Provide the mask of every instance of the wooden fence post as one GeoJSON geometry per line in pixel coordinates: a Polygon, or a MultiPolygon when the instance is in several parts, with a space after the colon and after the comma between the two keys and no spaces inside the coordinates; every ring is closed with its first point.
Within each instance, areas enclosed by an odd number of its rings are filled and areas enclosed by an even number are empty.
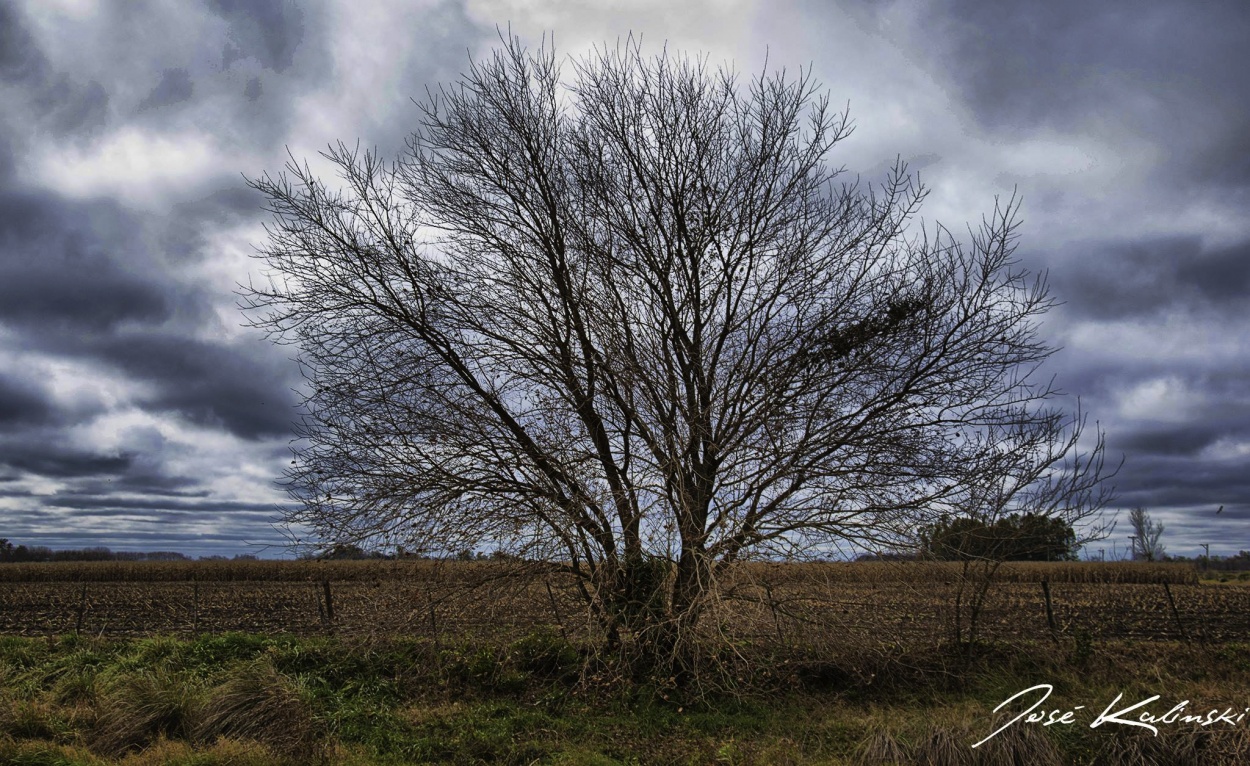
{"type": "Polygon", "coordinates": [[[777,609],[776,602],[773,597],[771,585],[765,582],[764,586],[768,601],[769,606],[772,613],[775,629],[778,638],[779,646],[785,646],[785,641],[777,609]]]}
{"type": "Polygon", "coordinates": [[[330,581],[327,579],[322,582],[325,604],[325,615],[327,624],[332,630],[334,623],[334,611],[330,581]]]}
{"type": "Polygon", "coordinates": [[[87,585],[84,581],[81,589],[80,598],[77,611],[76,624],[74,632],[76,636],[80,634],[83,626],[84,616],[86,607],[87,585]]]}
{"type": "Polygon", "coordinates": [[[563,639],[567,642],[568,640],[566,629],[550,584],[549,578],[544,578],[544,581],[552,610],[563,639]]]}
{"type": "Polygon", "coordinates": [[[1057,632],[1057,628],[1053,612],[1051,594],[1048,579],[1043,577],[1041,584],[1044,596],[1045,606],[1049,630],[1053,641],[1057,644],[1059,643],[1057,632]]]}
{"type": "Polygon", "coordinates": [[[1168,583],[1164,581],[1163,585],[1171,610],[1180,632],[1183,638],[1187,643],[1191,641],[1185,629],[1176,606],[1168,583]]]}

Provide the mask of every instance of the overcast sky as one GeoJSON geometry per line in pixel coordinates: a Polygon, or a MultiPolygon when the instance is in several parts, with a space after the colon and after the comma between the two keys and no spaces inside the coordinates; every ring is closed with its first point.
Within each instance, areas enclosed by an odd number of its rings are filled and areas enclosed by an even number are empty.
{"type": "MultiPolygon", "coordinates": [[[[289,348],[274,347],[243,323],[233,290],[259,267],[249,256],[266,217],[242,178],[280,169],[287,154],[308,158],[338,139],[398,153],[428,86],[456,79],[470,58],[498,45],[497,24],[535,43],[552,31],[558,52],[574,56],[633,31],[647,43],[698,53],[743,72],[812,66],[835,104],[848,103],[857,130],[830,159],[871,180],[898,154],[933,188],[923,215],[960,231],[1017,188],[1024,204],[1019,255],[1029,268],[1046,271],[1062,307],[1049,314],[1043,334],[1061,348],[1049,368],[1107,433],[1111,454],[1124,457],[1117,507],[1143,505],[1167,526],[1162,540],[1174,554],[1250,550],[1250,310],[1250,4],[1226,2],[924,0],[786,3],[772,2],[369,2],[0,0],[0,537],[36,545],[235,554],[284,539],[269,525],[284,497],[273,483],[287,463],[298,376],[289,348]]],[[[1124,518],[1112,539],[1093,547],[1123,553],[1129,532],[1124,518]]]]}

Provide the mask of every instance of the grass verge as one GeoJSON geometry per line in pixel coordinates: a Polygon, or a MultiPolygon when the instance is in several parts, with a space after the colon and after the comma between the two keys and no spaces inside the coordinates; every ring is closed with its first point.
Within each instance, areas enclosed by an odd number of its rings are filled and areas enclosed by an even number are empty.
{"type": "Polygon", "coordinates": [[[850,651],[839,657],[759,656],[757,665],[768,670],[741,684],[734,695],[675,695],[671,689],[611,683],[587,670],[579,650],[548,633],[502,644],[405,640],[365,643],[231,634],[179,639],[105,640],[0,638],[0,763],[90,765],[98,764],[996,764],[1250,763],[1250,714],[1202,725],[1181,716],[1228,710],[1228,719],[1250,711],[1250,655],[1245,644],[1208,648],[1168,643],[991,645],[972,656],[850,651]],[[1135,725],[1114,721],[1091,728],[1098,712],[1114,712],[1159,694],[1156,700],[1123,717],[1161,716],[1157,736],[1135,725]],[[1070,712],[1071,723],[1019,720],[975,749],[971,747],[1036,702],[1052,720],[1070,712]],[[994,714],[995,706],[1030,687],[1040,687],[994,714]],[[1164,719],[1184,701],[1174,721],[1164,719]]]}

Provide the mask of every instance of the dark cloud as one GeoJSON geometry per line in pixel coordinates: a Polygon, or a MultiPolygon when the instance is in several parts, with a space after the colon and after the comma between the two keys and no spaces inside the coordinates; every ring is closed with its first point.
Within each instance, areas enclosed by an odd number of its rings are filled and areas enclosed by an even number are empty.
{"type": "MultiPolygon", "coordinates": [[[[1212,512],[1220,505],[1245,504],[1250,495],[1250,475],[1246,472],[1244,463],[1233,460],[1216,460],[1194,461],[1183,455],[1157,455],[1135,454],[1131,461],[1127,461],[1116,482],[1120,489],[1118,501],[1122,507],[1143,506],[1149,508],[1166,508],[1209,507],[1212,512]]],[[[1244,542],[1250,546],[1250,536],[1244,542]]]]}
{"type": "Polygon", "coordinates": [[[16,470],[49,478],[66,479],[107,475],[122,476],[129,470],[134,461],[134,456],[129,454],[108,455],[73,447],[62,447],[47,443],[32,441],[20,443],[0,443],[0,466],[6,466],[16,470]]]}
{"type": "Polygon", "coordinates": [[[148,95],[138,106],[140,111],[176,104],[189,100],[192,96],[194,91],[193,83],[189,72],[184,68],[165,69],[160,80],[148,95]]]}
{"type": "Polygon", "coordinates": [[[1066,302],[1065,313],[1077,318],[1110,319],[1153,315],[1179,308],[1199,312],[1244,312],[1250,302],[1250,242],[1240,242],[1233,246],[1208,248],[1198,234],[1152,238],[1131,242],[1087,242],[1074,245],[1063,256],[1063,266],[1050,271],[1050,280],[1056,296],[1066,302]]]}
{"type": "Polygon", "coordinates": [[[248,441],[291,437],[297,416],[295,387],[300,383],[293,363],[271,352],[269,345],[255,337],[237,343],[206,341],[174,332],[125,332],[89,335],[67,332],[56,336],[43,335],[40,340],[42,350],[123,373],[128,379],[140,382],[148,392],[134,395],[133,403],[151,412],[174,414],[194,425],[215,430],[221,430],[248,441]]]}
{"type": "Polygon", "coordinates": [[[103,546],[118,550],[172,550],[191,555],[252,552],[275,556],[286,554],[285,537],[275,527],[282,509],[276,504],[205,500],[201,502],[155,501],[114,495],[109,502],[100,502],[103,498],[61,496],[28,498],[38,503],[4,514],[4,535],[15,543],[45,545],[55,549],[103,546]]]}
{"type": "Polygon", "coordinates": [[[113,203],[68,203],[50,194],[0,194],[0,322],[32,327],[40,335],[62,327],[89,328],[94,332],[106,331],[124,321],[163,322],[173,314],[162,285],[136,272],[141,262],[135,260],[129,268],[123,265],[128,258],[143,254],[143,246],[138,239],[141,223],[113,203]]]}
{"type": "Polygon", "coordinates": [[[270,349],[256,338],[245,344],[214,343],[175,335],[151,334],[127,334],[94,343],[83,351],[155,387],[158,393],[139,399],[142,405],[151,409],[172,411],[200,426],[227,430],[238,437],[251,440],[290,435],[295,418],[292,367],[267,353],[270,349]]]}
{"type": "Polygon", "coordinates": [[[177,263],[212,258],[214,254],[209,245],[209,235],[231,228],[266,219],[267,215],[263,208],[264,199],[262,195],[244,184],[241,177],[237,184],[213,191],[201,198],[175,204],[164,224],[160,242],[162,252],[177,263]]]}
{"type": "Polygon", "coordinates": [[[46,76],[49,66],[45,56],[26,27],[25,22],[15,5],[8,2],[0,3],[0,81],[18,85],[33,82],[39,82],[46,76]]]}
{"type": "Polygon", "coordinates": [[[14,153],[12,145],[12,140],[8,137],[0,133],[0,181],[4,181],[11,176],[14,170],[14,153]]]}
{"type": "Polygon", "coordinates": [[[0,82],[22,86],[30,95],[29,105],[41,129],[62,136],[73,134],[80,136],[95,134],[108,119],[109,97],[102,84],[93,78],[77,79],[55,71],[33,37],[26,28],[24,20],[17,9],[4,3],[0,8],[0,82]]]}
{"type": "Polygon", "coordinates": [[[15,379],[8,375],[0,372],[0,431],[18,425],[44,424],[52,418],[53,409],[40,391],[26,383],[15,379]]]}
{"type": "Polygon", "coordinates": [[[179,526],[188,520],[175,517],[150,520],[138,526],[131,520],[106,517],[99,518],[101,526],[95,529],[84,523],[79,532],[70,527],[51,527],[41,513],[31,517],[15,519],[6,532],[14,543],[42,545],[55,549],[79,549],[89,547],[106,547],[116,551],[175,551],[191,556],[249,553],[270,557],[289,555],[282,536],[262,519],[248,520],[233,525],[222,522],[230,517],[227,513],[210,520],[219,523],[218,531],[201,533],[179,531],[179,526]]]}
{"type": "Polygon", "coordinates": [[[304,40],[305,30],[304,14],[298,4],[290,1],[254,2],[250,0],[210,0],[209,7],[229,22],[231,43],[223,54],[223,66],[227,67],[242,57],[253,57],[266,68],[282,74],[293,65],[296,51],[304,40]]]}
{"type": "Polygon", "coordinates": [[[76,270],[49,268],[29,269],[7,274],[0,270],[0,319],[17,324],[38,324],[42,333],[54,327],[67,325],[105,330],[123,321],[160,321],[171,315],[165,297],[158,288],[118,269],[107,262],[85,262],[76,270]]]}
{"type": "Polygon", "coordinates": [[[917,28],[924,36],[915,43],[937,51],[945,76],[952,79],[977,119],[995,131],[1028,135],[1047,128],[1065,135],[1092,134],[1110,142],[1141,145],[1143,140],[1159,150],[1154,181],[1189,186],[1215,184],[1244,188],[1250,181],[1250,155],[1246,151],[1250,127],[1250,78],[1245,78],[1245,41],[1250,38],[1250,12],[1241,0],[1214,0],[1193,4],[1117,0],[1095,3],[1067,0],[1039,3],[1005,3],[992,0],[935,0],[927,4],[917,28]]]}
{"type": "Polygon", "coordinates": [[[164,473],[162,467],[154,462],[159,455],[149,454],[136,455],[126,474],[102,480],[94,477],[81,478],[69,484],[70,490],[77,495],[87,496],[91,495],[106,496],[122,492],[141,493],[146,496],[165,497],[192,497],[207,496],[208,490],[194,488],[201,486],[201,479],[164,473]]]}
{"type": "Polygon", "coordinates": [[[109,497],[59,493],[54,495],[41,497],[41,504],[46,507],[80,510],[109,510],[120,513],[125,512],[156,510],[171,513],[199,514],[209,516],[225,512],[253,513],[273,519],[276,515],[276,505],[271,503],[253,503],[221,500],[206,497],[198,499],[160,498],[137,498],[114,495],[109,497]]]}
{"type": "Polygon", "coordinates": [[[1250,242],[1242,242],[1234,246],[1205,252],[1194,258],[1179,259],[1175,278],[1177,285],[1193,288],[1199,297],[1220,308],[1226,308],[1243,304],[1250,298],[1250,242]]]}
{"type": "Polygon", "coordinates": [[[1124,434],[1112,439],[1110,445],[1112,450],[1121,449],[1134,455],[1136,460],[1158,456],[1193,458],[1228,434],[1228,430],[1211,424],[1200,424],[1169,427],[1152,426],[1124,434]]]}
{"type": "Polygon", "coordinates": [[[70,80],[67,76],[61,75],[39,92],[32,102],[41,116],[40,128],[62,136],[74,135],[78,139],[98,133],[108,120],[109,97],[103,86],[97,81],[78,82],[70,80]]]}
{"type": "Polygon", "coordinates": [[[1153,107],[1174,97],[1189,100],[1208,97],[1230,104],[1247,86],[1237,67],[1250,29],[1250,16],[1238,0],[1187,5],[1113,0],[1092,4],[1076,0],[1056,0],[1042,4],[994,2],[990,0],[940,0],[929,5],[928,18],[946,35],[936,38],[959,66],[951,73],[964,84],[975,108],[996,121],[1017,124],[1059,124],[1074,113],[1104,113],[1123,108],[1128,99],[1142,99],[1144,107],[1153,107]]]}

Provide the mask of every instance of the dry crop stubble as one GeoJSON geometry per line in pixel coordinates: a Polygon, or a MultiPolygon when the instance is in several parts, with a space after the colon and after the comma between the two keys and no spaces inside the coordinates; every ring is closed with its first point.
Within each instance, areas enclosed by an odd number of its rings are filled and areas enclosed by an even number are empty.
{"type": "MultiPolygon", "coordinates": [[[[362,561],[29,564],[0,566],[0,633],[35,635],[78,633],[106,636],[183,635],[232,631],[308,635],[380,636],[518,638],[542,627],[574,641],[595,641],[596,631],[570,577],[530,568],[520,571],[505,562],[362,561]]],[[[778,563],[752,562],[728,570],[708,628],[743,644],[815,649],[838,643],[931,645],[948,634],[959,566],[937,562],[778,563]]],[[[1059,634],[1086,633],[1093,637],[1221,642],[1244,639],[1250,627],[1250,589],[1197,584],[1194,570],[1183,566],[1124,563],[1007,564],[1000,568],[984,606],[982,625],[986,640],[1043,639],[1050,630],[1042,581],[1047,581],[1055,627],[1059,634]]]]}

